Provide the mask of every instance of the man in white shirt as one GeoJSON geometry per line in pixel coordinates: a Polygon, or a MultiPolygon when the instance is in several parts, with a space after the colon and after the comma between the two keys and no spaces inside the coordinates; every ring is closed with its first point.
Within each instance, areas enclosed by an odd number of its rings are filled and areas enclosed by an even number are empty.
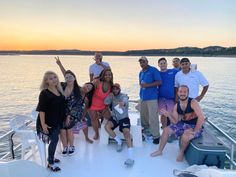
{"type": "Polygon", "coordinates": [[[102,55],[100,52],[96,52],[94,57],[95,63],[91,65],[90,64],[89,70],[90,82],[94,79],[98,77],[103,70],[103,69],[108,68],[110,68],[109,64],[107,62],[103,62],[102,59],[103,56],[102,55]]]}
{"type": "Polygon", "coordinates": [[[175,88],[177,88],[182,85],[187,85],[189,89],[189,97],[192,98],[196,99],[199,103],[200,102],[206,93],[208,89],[209,85],[208,81],[206,79],[201,72],[197,71],[191,71],[191,67],[190,69],[191,64],[188,58],[182,58],[180,62],[181,67],[181,71],[178,72],[175,77],[175,88]],[[199,88],[200,84],[203,88],[201,92],[199,96],[199,88]]]}

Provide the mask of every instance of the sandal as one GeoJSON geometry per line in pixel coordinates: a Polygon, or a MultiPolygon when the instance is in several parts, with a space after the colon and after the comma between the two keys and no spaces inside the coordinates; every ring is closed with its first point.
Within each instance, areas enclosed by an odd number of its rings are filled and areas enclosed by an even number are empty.
{"type": "Polygon", "coordinates": [[[55,158],[54,161],[54,163],[60,163],[61,161],[59,159],[55,158]]]}
{"type": "Polygon", "coordinates": [[[53,164],[48,164],[48,166],[47,166],[51,171],[56,172],[61,171],[61,169],[57,166],[53,164]]]}

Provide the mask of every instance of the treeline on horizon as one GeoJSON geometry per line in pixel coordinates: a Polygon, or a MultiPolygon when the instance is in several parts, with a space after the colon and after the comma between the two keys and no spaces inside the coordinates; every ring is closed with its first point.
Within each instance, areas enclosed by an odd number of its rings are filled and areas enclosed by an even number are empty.
{"type": "MultiPolygon", "coordinates": [[[[192,56],[209,56],[232,55],[236,55],[236,47],[227,47],[229,48],[218,46],[210,46],[208,47],[203,48],[191,47],[183,47],[171,49],[157,49],[137,50],[130,50],[122,52],[118,51],[99,51],[104,55],[113,55],[134,56],[141,56],[145,55],[146,56],[157,55],[161,55],[166,56],[164,55],[175,56],[189,55],[192,56]]],[[[38,50],[24,51],[12,50],[4,51],[0,51],[0,55],[22,55],[20,54],[29,55],[95,55],[93,54],[97,51],[85,51],[75,49],[71,50],[38,50]]]]}

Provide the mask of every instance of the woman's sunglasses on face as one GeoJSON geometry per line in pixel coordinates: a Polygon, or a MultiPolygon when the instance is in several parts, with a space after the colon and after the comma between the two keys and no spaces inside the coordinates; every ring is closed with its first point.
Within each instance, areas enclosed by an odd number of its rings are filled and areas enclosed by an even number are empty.
{"type": "Polygon", "coordinates": [[[71,76],[67,76],[66,75],[65,80],[73,80],[74,78],[74,76],[70,75],[71,76]]]}

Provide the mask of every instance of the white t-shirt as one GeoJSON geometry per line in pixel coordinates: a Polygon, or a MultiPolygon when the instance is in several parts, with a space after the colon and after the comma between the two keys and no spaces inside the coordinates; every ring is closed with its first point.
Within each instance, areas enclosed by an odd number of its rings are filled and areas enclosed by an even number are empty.
{"type": "MultiPolygon", "coordinates": [[[[91,65],[90,64],[89,70],[89,74],[94,74],[93,77],[94,78],[98,77],[104,68],[103,66],[102,68],[102,66],[95,63],[91,65]]],[[[108,63],[106,62],[101,61],[103,62],[101,63],[107,67],[110,67],[108,63]]]]}
{"type": "Polygon", "coordinates": [[[185,74],[181,71],[179,71],[175,76],[175,87],[180,87],[178,86],[184,85],[188,86],[189,90],[189,97],[192,98],[197,98],[195,97],[199,96],[199,85],[201,85],[203,87],[209,85],[208,81],[206,79],[201,72],[197,71],[192,72],[191,70],[189,73],[185,74]]]}

